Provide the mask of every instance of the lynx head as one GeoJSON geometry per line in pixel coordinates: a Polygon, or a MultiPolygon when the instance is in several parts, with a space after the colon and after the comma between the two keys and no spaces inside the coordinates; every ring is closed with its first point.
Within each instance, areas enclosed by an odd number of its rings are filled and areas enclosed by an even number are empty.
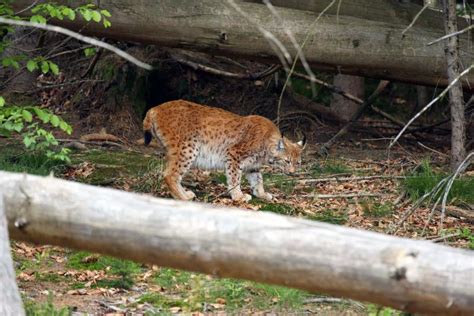
{"type": "Polygon", "coordinates": [[[269,160],[270,163],[275,163],[281,167],[285,173],[293,173],[296,171],[296,167],[301,164],[301,158],[302,152],[306,145],[306,138],[304,135],[301,141],[295,142],[291,141],[282,135],[276,142],[276,144],[272,144],[271,156],[269,160]]]}

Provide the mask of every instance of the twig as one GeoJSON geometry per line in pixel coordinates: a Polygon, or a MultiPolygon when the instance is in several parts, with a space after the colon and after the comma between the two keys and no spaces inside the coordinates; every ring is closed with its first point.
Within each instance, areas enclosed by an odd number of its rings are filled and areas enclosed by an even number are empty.
{"type": "Polygon", "coordinates": [[[304,185],[310,183],[315,183],[330,182],[337,181],[335,182],[352,181],[362,181],[380,179],[406,179],[406,177],[404,176],[379,175],[378,175],[373,175],[375,176],[367,176],[345,177],[329,177],[325,178],[309,179],[300,179],[296,181],[304,185]]]}
{"type": "Polygon", "coordinates": [[[40,0],[36,0],[28,6],[23,9],[22,9],[19,11],[14,13],[15,16],[17,16],[24,12],[28,11],[29,10],[35,6],[39,1],[40,0]]]}
{"type": "Polygon", "coordinates": [[[101,47],[114,53],[118,55],[139,67],[143,68],[147,70],[153,70],[152,66],[148,64],[141,61],[120,49],[112,45],[103,42],[93,38],[85,36],[62,27],[56,26],[47,25],[25,21],[9,19],[8,18],[0,17],[0,23],[20,26],[31,27],[54,32],[62,34],[68,36],[95,46],[101,47]]]}
{"type": "Polygon", "coordinates": [[[102,54],[103,50],[100,47],[92,59],[86,70],[81,74],[81,78],[85,78],[88,74],[92,72],[99,60],[102,54]]]}
{"type": "Polygon", "coordinates": [[[353,193],[333,194],[315,194],[307,195],[307,197],[309,197],[317,199],[321,199],[340,198],[348,198],[369,197],[378,197],[387,196],[391,194],[385,193],[375,193],[365,192],[361,192],[359,193],[353,193]]]}
{"type": "Polygon", "coordinates": [[[338,138],[345,134],[354,123],[361,117],[368,105],[370,105],[382,92],[387,87],[390,82],[385,80],[381,80],[378,85],[376,89],[359,108],[357,112],[353,116],[349,122],[335,135],[328,141],[322,145],[318,153],[321,155],[327,155],[328,150],[335,142],[338,138]]]}
{"type": "Polygon", "coordinates": [[[445,157],[449,157],[449,155],[442,153],[421,143],[422,142],[417,142],[418,145],[424,148],[441,156],[445,157]]]}
{"type": "Polygon", "coordinates": [[[234,0],[227,0],[228,5],[229,4],[246,19],[256,27],[268,42],[277,55],[280,61],[284,68],[288,73],[289,69],[289,65],[292,61],[291,55],[282,43],[272,33],[261,27],[259,22],[254,20],[247,14],[236,4],[234,0]]]}
{"type": "Polygon", "coordinates": [[[430,6],[430,5],[429,1],[415,16],[411,23],[402,31],[402,38],[406,37],[405,36],[405,33],[412,27],[420,16],[424,11],[424,10],[430,6]]]}
{"type": "Polygon", "coordinates": [[[104,80],[89,79],[87,80],[77,80],[65,82],[58,84],[44,85],[46,86],[39,87],[33,90],[27,92],[27,94],[32,94],[45,90],[58,88],[66,86],[71,85],[79,84],[87,82],[103,82],[104,80]]]}
{"type": "Polygon", "coordinates": [[[474,29],[474,25],[471,25],[459,31],[448,34],[431,42],[427,44],[429,46],[441,41],[449,38],[455,36],[462,34],[469,31],[469,30],[474,29]]]}
{"type": "Polygon", "coordinates": [[[461,78],[474,68],[474,64],[471,65],[471,66],[466,69],[457,77],[434,99],[429,103],[421,110],[408,122],[391,142],[389,145],[389,148],[393,147],[393,146],[408,128],[411,124],[427,110],[435,103],[443,97],[461,78]]]}
{"type": "Polygon", "coordinates": [[[323,86],[329,89],[330,91],[340,95],[354,102],[359,104],[363,104],[363,100],[349,93],[344,91],[338,87],[317,78],[311,78],[311,77],[304,74],[302,74],[298,72],[294,72],[291,74],[295,77],[301,78],[318,84],[323,86]]]}
{"type": "MultiPolygon", "coordinates": [[[[306,72],[309,76],[312,79],[316,78],[303,53],[303,47],[299,45],[291,30],[287,27],[283,27],[284,32],[286,33],[291,43],[296,50],[297,54],[295,60],[300,59],[303,66],[306,72]]],[[[274,7],[269,0],[263,0],[263,2],[274,16],[278,19],[282,26],[284,25],[284,21],[277,11],[274,7]]],[[[313,80],[311,80],[311,84],[312,96],[315,97],[316,93],[315,85],[313,80]]]]}
{"type": "Polygon", "coordinates": [[[191,61],[175,55],[171,57],[176,61],[189,67],[193,69],[202,71],[216,75],[227,77],[234,78],[249,80],[255,80],[263,78],[268,76],[274,73],[282,67],[279,65],[273,65],[267,69],[259,73],[252,74],[246,74],[234,73],[218,69],[191,61]]]}
{"type": "Polygon", "coordinates": [[[450,234],[443,236],[438,237],[433,239],[429,239],[430,241],[435,243],[438,242],[443,241],[450,238],[460,236],[460,233],[453,233],[451,234],[450,234]]]}
{"type": "Polygon", "coordinates": [[[443,221],[445,216],[446,206],[448,195],[454,182],[454,181],[458,175],[466,169],[470,162],[471,158],[473,158],[474,156],[474,151],[470,153],[467,156],[458,167],[455,172],[449,180],[448,184],[446,186],[442,201],[442,212],[440,222],[440,229],[442,229],[443,225],[443,221]]]}
{"type": "MultiPolygon", "coordinates": [[[[297,63],[299,56],[299,54],[297,54],[286,79],[279,97],[277,108],[277,126],[279,126],[281,107],[283,96],[288,85],[290,81],[292,73],[293,73],[297,63]]],[[[308,29],[308,31],[301,45],[301,53],[312,33],[311,31],[313,30],[316,24],[319,20],[326,12],[328,10],[329,10],[336,1],[337,0],[332,0],[326,7],[324,10],[322,10],[313,22],[308,29]]]]}

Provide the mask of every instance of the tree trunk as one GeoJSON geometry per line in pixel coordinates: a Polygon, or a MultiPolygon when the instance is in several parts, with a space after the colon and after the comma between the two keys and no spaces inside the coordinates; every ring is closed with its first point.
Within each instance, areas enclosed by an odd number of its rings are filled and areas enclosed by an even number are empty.
{"type": "MultiPolygon", "coordinates": [[[[339,94],[333,93],[333,98],[330,105],[331,110],[339,117],[344,121],[348,122],[354,115],[357,112],[361,105],[344,97],[339,94]]],[[[355,96],[361,99],[364,99],[364,78],[357,76],[345,75],[337,74],[334,79],[334,85],[342,90],[355,96]]]]}
{"type": "Polygon", "coordinates": [[[22,302],[17,285],[16,280],[15,272],[13,267],[13,263],[10,252],[11,252],[5,215],[4,202],[3,197],[0,193],[0,290],[0,315],[8,315],[17,316],[25,315],[22,302]]]}
{"type": "MultiPolygon", "coordinates": [[[[335,72],[431,85],[447,85],[447,77],[442,44],[427,46],[428,42],[445,35],[441,24],[442,14],[431,10],[425,11],[403,39],[401,33],[421,8],[413,4],[403,4],[390,0],[361,0],[343,1],[338,15],[337,4],[309,31],[309,27],[330,1],[285,0],[273,1],[284,22],[271,15],[267,7],[260,2],[238,1],[236,2],[252,21],[273,34],[295,55],[296,50],[292,47],[284,28],[289,28],[301,44],[308,33],[312,32],[304,50],[306,58],[314,67],[335,72]]],[[[97,23],[85,23],[79,18],[72,22],[66,19],[53,22],[91,35],[209,52],[226,55],[236,55],[278,62],[275,53],[258,29],[225,1],[217,0],[163,0],[140,2],[129,0],[102,0],[99,5],[112,13],[112,27],[107,29],[97,23]]],[[[467,52],[464,60],[467,65],[470,59],[470,45],[467,34],[462,34],[462,50],[467,52]]],[[[28,0],[17,0],[13,4],[18,10],[27,6],[32,2],[28,0]]],[[[474,73],[467,76],[474,83],[474,73]]],[[[63,0],[58,3],[68,3],[63,0]]]]}
{"type": "MultiPolygon", "coordinates": [[[[36,37],[32,33],[32,29],[24,27],[16,27],[13,33],[8,35],[6,39],[7,41],[11,42],[5,51],[2,57],[25,55],[28,58],[32,56],[32,52],[36,47],[36,37]]],[[[6,89],[6,93],[17,93],[21,94],[25,92],[30,91],[34,88],[37,72],[30,72],[25,68],[17,70],[11,69],[4,69],[4,73],[2,74],[4,80],[9,79],[5,87],[4,84],[5,80],[0,83],[0,90],[6,89]]]]}
{"type": "MultiPolygon", "coordinates": [[[[464,159],[466,155],[465,143],[466,139],[466,125],[464,108],[463,91],[462,85],[459,81],[453,85],[449,91],[449,101],[451,112],[451,167],[454,172],[464,159]]],[[[446,60],[448,77],[450,82],[454,81],[461,74],[461,64],[459,54],[459,41],[457,36],[452,36],[446,40],[446,60]]],[[[456,9],[456,0],[443,0],[443,7],[445,18],[445,26],[446,34],[450,34],[458,31],[456,9]]]]}
{"type": "Polygon", "coordinates": [[[206,273],[224,277],[240,278],[298,288],[314,292],[354,298],[413,312],[468,315],[474,313],[474,252],[452,248],[423,241],[417,241],[349,228],[262,212],[252,212],[203,204],[162,199],[46,177],[0,172],[0,191],[4,192],[7,217],[12,238],[94,251],[119,257],[176,268],[206,273]]]}

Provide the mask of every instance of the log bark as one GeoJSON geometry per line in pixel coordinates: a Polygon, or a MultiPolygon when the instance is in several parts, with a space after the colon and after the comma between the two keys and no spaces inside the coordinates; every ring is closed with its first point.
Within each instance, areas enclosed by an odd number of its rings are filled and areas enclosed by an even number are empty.
{"type": "Polygon", "coordinates": [[[22,302],[16,281],[15,271],[14,271],[12,258],[10,252],[11,252],[6,221],[3,196],[0,193],[0,290],[0,315],[13,316],[19,315],[17,316],[25,315],[22,302]]]}
{"type": "Polygon", "coordinates": [[[11,236],[16,239],[82,249],[164,266],[207,273],[223,277],[240,278],[281,285],[368,301],[412,312],[447,314],[474,314],[474,253],[466,250],[456,249],[427,242],[411,240],[322,223],[261,212],[255,212],[211,206],[204,204],[161,199],[46,177],[0,172],[0,190],[4,194],[7,217],[11,236]]]}
{"type": "MultiPolygon", "coordinates": [[[[442,43],[427,47],[427,43],[444,35],[441,13],[427,9],[402,39],[401,33],[421,8],[414,4],[403,4],[393,0],[355,0],[343,2],[338,13],[335,6],[319,21],[312,31],[308,29],[320,12],[329,4],[329,0],[314,1],[300,0],[273,1],[285,23],[276,19],[260,1],[237,1],[238,5],[246,12],[251,19],[276,36],[295,55],[296,51],[291,45],[284,28],[290,29],[301,44],[309,31],[313,32],[304,49],[305,55],[311,65],[320,69],[349,74],[430,85],[446,85],[448,81],[442,43]]],[[[85,23],[78,18],[73,22],[65,20],[54,23],[97,36],[209,52],[214,54],[233,55],[277,61],[275,53],[256,27],[250,23],[224,1],[218,0],[163,0],[140,2],[128,0],[101,0],[99,5],[112,13],[112,27],[106,30],[98,23],[85,23]]],[[[466,66],[472,57],[472,48],[469,43],[467,34],[463,34],[460,41],[466,66]]],[[[18,10],[30,4],[30,0],[16,0],[13,4],[18,10]]],[[[467,79],[474,81],[474,74],[469,74],[467,79]]],[[[75,6],[85,1],[74,1],[75,6]]],[[[470,90],[474,86],[465,84],[470,90]]],[[[59,3],[73,2],[63,0],[59,3]]]]}

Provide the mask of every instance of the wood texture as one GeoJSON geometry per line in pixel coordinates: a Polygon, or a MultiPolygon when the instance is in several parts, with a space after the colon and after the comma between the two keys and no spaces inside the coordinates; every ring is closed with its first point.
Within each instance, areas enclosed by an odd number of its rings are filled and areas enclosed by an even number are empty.
{"type": "Polygon", "coordinates": [[[410,240],[338,226],[266,213],[224,208],[203,204],[155,198],[46,177],[0,172],[0,191],[4,194],[7,217],[11,236],[16,239],[94,251],[119,257],[181,269],[202,272],[223,277],[240,278],[281,285],[368,301],[408,311],[444,314],[474,314],[474,252],[437,245],[429,242],[410,240]]]}
{"type": "MultiPolygon", "coordinates": [[[[309,27],[330,1],[284,0],[274,2],[284,22],[275,18],[263,4],[250,1],[236,1],[251,19],[280,39],[289,50],[296,54],[283,28],[290,29],[301,44],[309,31],[311,35],[304,51],[307,59],[314,67],[342,73],[439,86],[448,84],[444,60],[444,46],[442,42],[428,48],[427,43],[444,35],[441,13],[427,9],[402,39],[401,33],[422,7],[411,4],[403,4],[393,0],[366,0],[342,1],[339,13],[336,5],[310,31],[309,27]]],[[[73,22],[65,20],[52,22],[89,34],[117,39],[209,52],[213,54],[234,55],[267,60],[273,62],[277,61],[274,51],[256,28],[223,0],[167,0],[145,1],[119,0],[101,0],[99,5],[112,13],[112,27],[108,29],[97,23],[90,23],[84,28],[85,23],[79,19],[73,22]]],[[[462,56],[465,65],[471,64],[473,52],[472,46],[468,41],[468,33],[460,37],[462,56]]],[[[16,0],[13,4],[19,10],[30,4],[30,0],[16,0]]],[[[464,85],[469,89],[473,88],[474,74],[469,74],[467,79],[471,80],[471,85],[464,85]]],[[[63,1],[57,2],[77,5],[85,1],[63,1]]]]}
{"type": "Polygon", "coordinates": [[[7,225],[5,214],[3,197],[0,190],[0,315],[11,316],[20,316],[25,315],[22,302],[16,281],[16,276],[14,271],[8,234],[7,225]]]}

